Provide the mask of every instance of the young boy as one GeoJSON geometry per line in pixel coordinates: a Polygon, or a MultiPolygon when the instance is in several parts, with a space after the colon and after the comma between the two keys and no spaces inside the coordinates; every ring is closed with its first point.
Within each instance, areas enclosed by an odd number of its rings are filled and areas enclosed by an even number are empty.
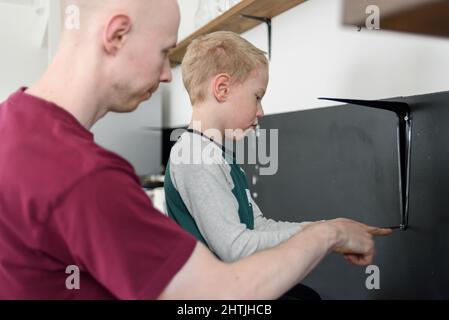
{"type": "Polygon", "coordinates": [[[259,251],[278,245],[303,229],[307,223],[278,222],[265,218],[250,194],[245,173],[236,162],[234,154],[224,146],[224,139],[241,140],[248,131],[254,129],[263,113],[261,101],[266,91],[268,83],[268,61],[264,53],[236,34],[229,32],[216,32],[196,39],[189,47],[182,64],[183,79],[193,107],[192,121],[188,131],[183,133],[172,150],[166,173],[165,186],[168,215],[206,245],[224,262],[233,262],[259,251]]]}

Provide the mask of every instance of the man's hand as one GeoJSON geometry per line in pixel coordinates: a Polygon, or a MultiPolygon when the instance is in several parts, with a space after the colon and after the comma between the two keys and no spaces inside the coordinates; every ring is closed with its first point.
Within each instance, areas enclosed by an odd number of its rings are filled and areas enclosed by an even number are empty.
{"type": "Polygon", "coordinates": [[[352,220],[339,218],[339,219],[331,220],[323,223],[329,225],[337,230],[337,244],[331,249],[335,252],[343,254],[346,260],[357,265],[367,265],[371,264],[375,253],[373,237],[376,236],[386,236],[392,234],[392,230],[388,229],[378,228],[369,226],[352,220]]]}

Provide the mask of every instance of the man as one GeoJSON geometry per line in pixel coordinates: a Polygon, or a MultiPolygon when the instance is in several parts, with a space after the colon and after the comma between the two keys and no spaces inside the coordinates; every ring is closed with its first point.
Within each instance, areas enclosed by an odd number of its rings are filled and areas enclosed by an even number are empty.
{"type": "Polygon", "coordinates": [[[74,0],[63,3],[77,5],[81,12],[80,30],[64,30],[58,52],[43,77],[32,88],[19,90],[0,106],[0,299],[210,299],[265,299],[276,298],[300,281],[331,251],[343,253],[348,260],[364,266],[372,261],[374,250],[373,236],[390,234],[390,230],[377,229],[352,221],[340,219],[312,225],[296,236],[276,248],[258,253],[239,262],[228,264],[219,261],[202,245],[153,208],[151,202],[142,191],[133,169],[124,159],[95,145],[89,129],[108,112],[132,112],[143,101],[149,99],[161,82],[171,82],[168,52],[176,43],[179,24],[179,10],[175,0],[111,0],[105,1],[74,0]],[[79,287],[68,284],[66,270],[79,270],[79,287]]]}

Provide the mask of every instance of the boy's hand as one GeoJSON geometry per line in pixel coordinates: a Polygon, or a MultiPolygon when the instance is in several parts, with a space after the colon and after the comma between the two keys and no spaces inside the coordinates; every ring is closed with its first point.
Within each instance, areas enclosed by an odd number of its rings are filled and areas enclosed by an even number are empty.
{"type": "Polygon", "coordinates": [[[386,236],[392,234],[392,230],[388,229],[378,228],[369,226],[352,220],[339,218],[339,219],[331,220],[323,223],[337,229],[337,244],[331,249],[335,252],[343,254],[346,260],[357,265],[367,265],[371,264],[375,253],[373,237],[376,236],[386,236]]]}

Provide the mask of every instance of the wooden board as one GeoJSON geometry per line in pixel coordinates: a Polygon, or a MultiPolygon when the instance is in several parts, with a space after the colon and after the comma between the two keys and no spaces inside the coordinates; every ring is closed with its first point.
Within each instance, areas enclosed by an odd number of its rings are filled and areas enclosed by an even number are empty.
{"type": "Polygon", "coordinates": [[[364,27],[368,15],[366,11],[367,6],[372,5],[377,5],[380,9],[380,30],[387,30],[435,36],[449,37],[449,1],[445,0],[349,0],[345,0],[344,7],[344,16],[343,20],[346,25],[354,25],[364,27]]]}
{"type": "Polygon", "coordinates": [[[272,18],[304,2],[306,0],[244,0],[231,9],[213,20],[179,43],[170,53],[170,59],[172,66],[177,65],[181,63],[189,44],[196,38],[203,35],[217,31],[232,31],[240,34],[253,28],[262,22],[242,17],[242,15],[250,15],[254,16],[272,18]]]}

